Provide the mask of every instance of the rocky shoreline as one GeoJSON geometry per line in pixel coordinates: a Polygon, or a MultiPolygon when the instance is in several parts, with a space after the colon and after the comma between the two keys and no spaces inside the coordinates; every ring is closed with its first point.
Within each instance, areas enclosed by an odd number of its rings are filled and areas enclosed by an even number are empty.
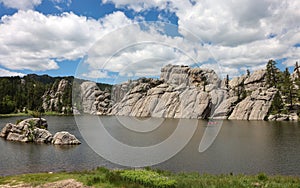
{"type": "Polygon", "coordinates": [[[13,141],[27,143],[31,142],[34,143],[42,143],[58,145],[77,145],[82,143],[73,135],[65,131],[58,132],[53,135],[47,130],[48,125],[46,120],[43,118],[29,118],[24,120],[23,120],[16,124],[9,123],[5,125],[5,127],[1,130],[0,134],[0,138],[1,137],[9,141],[13,141]]]}

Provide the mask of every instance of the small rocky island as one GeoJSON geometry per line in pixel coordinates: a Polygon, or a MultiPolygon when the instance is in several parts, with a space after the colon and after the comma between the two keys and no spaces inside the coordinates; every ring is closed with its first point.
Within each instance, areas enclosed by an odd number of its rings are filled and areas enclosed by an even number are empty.
{"type": "Polygon", "coordinates": [[[29,118],[19,122],[16,124],[9,123],[5,125],[5,126],[0,133],[0,136],[9,141],[14,141],[28,143],[30,142],[35,143],[47,143],[57,145],[77,145],[82,143],[73,135],[69,133],[64,131],[55,133],[54,136],[47,130],[48,125],[46,120],[43,118],[29,118]]]}

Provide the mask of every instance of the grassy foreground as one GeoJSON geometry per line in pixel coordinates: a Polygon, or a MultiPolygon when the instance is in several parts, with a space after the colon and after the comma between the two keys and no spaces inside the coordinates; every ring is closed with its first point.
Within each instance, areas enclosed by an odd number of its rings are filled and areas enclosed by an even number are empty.
{"type": "Polygon", "coordinates": [[[131,170],[110,170],[101,167],[91,171],[77,172],[73,172],[69,173],[65,172],[57,173],[49,173],[29,174],[14,176],[0,177],[0,187],[5,186],[14,186],[20,184],[35,186],[43,185],[50,182],[56,182],[61,180],[72,179],[82,183],[86,186],[97,187],[105,187],[110,188],[115,187],[138,188],[143,187],[166,188],[202,188],[200,187],[228,188],[237,187],[235,188],[246,187],[267,187],[280,188],[285,187],[300,188],[300,178],[296,177],[282,176],[268,176],[264,174],[260,174],[251,176],[245,175],[200,175],[197,173],[173,173],[165,171],[147,169],[131,170]]]}

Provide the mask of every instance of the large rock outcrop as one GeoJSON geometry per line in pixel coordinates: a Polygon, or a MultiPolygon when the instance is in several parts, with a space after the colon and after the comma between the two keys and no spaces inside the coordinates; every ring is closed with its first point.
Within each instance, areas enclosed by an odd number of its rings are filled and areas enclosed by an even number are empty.
{"type": "Polygon", "coordinates": [[[46,120],[42,118],[30,118],[22,121],[15,125],[15,124],[10,123],[6,124],[4,128],[0,131],[0,136],[9,141],[25,142],[25,143],[29,142],[40,143],[45,143],[62,144],[66,145],[73,144],[80,144],[80,141],[77,139],[72,135],[66,132],[62,132],[56,133],[54,137],[53,136],[47,129],[48,125],[46,120]],[[64,136],[59,136],[59,135],[63,135],[64,136]]]}
{"type": "Polygon", "coordinates": [[[112,102],[111,101],[111,95],[109,91],[105,90],[104,91],[100,90],[96,83],[94,82],[86,81],[81,84],[80,87],[81,101],[83,113],[95,114],[99,115],[103,115],[107,114],[111,107],[112,102]]]}
{"type": "Polygon", "coordinates": [[[232,113],[229,117],[229,119],[234,120],[232,119],[239,120],[265,120],[267,116],[272,103],[273,99],[278,90],[274,88],[265,89],[267,88],[260,88],[256,90],[249,96],[248,96],[243,100],[236,105],[232,113]]]}
{"type": "Polygon", "coordinates": [[[63,106],[64,101],[63,100],[64,98],[71,97],[71,90],[72,86],[71,82],[65,79],[61,79],[59,82],[55,82],[50,89],[46,91],[42,98],[43,101],[42,106],[45,111],[51,111],[64,112],[64,108],[65,109],[71,110],[71,106],[63,106]]]}
{"type": "Polygon", "coordinates": [[[192,68],[185,66],[176,66],[168,65],[163,68],[162,67],[160,80],[154,79],[145,79],[144,82],[140,82],[127,92],[121,101],[120,101],[114,105],[110,114],[115,115],[146,117],[150,116],[153,117],[180,118],[197,118],[201,119],[210,117],[215,108],[225,99],[226,91],[219,89],[221,82],[216,73],[211,70],[196,68],[192,68]]]}
{"type": "Polygon", "coordinates": [[[262,120],[267,118],[275,94],[278,92],[277,89],[267,87],[265,70],[258,70],[248,75],[244,75],[233,78],[228,81],[219,79],[217,74],[212,69],[192,68],[187,66],[167,65],[161,69],[161,75],[159,79],[147,78],[142,78],[113,86],[111,97],[98,89],[96,83],[90,82],[84,82],[81,86],[81,91],[84,113],[107,115],[115,115],[145,117],[184,118],[196,118],[201,119],[206,118],[252,120],[262,120]]]}

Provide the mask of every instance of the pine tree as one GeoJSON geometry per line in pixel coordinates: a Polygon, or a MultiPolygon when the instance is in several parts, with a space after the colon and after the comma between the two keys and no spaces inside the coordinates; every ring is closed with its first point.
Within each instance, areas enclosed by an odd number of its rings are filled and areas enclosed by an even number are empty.
{"type": "Polygon", "coordinates": [[[300,66],[299,68],[298,62],[296,62],[294,70],[294,73],[296,71],[297,76],[294,81],[295,81],[295,83],[298,87],[297,94],[297,98],[299,102],[300,100],[300,70],[299,72],[300,66]]]}
{"type": "Polygon", "coordinates": [[[269,87],[277,87],[278,75],[279,70],[278,69],[276,66],[276,61],[272,60],[269,60],[266,67],[267,69],[266,77],[267,81],[267,82],[269,85],[269,87]]]}
{"type": "Polygon", "coordinates": [[[300,74],[298,62],[296,62],[295,66],[294,71],[296,71],[298,78],[300,78],[300,74]]]}
{"type": "Polygon", "coordinates": [[[282,92],[286,97],[286,102],[289,103],[290,107],[290,109],[292,108],[293,104],[293,93],[294,95],[293,90],[294,92],[293,86],[293,82],[292,82],[288,68],[286,68],[283,74],[283,81],[282,92]]]}
{"type": "Polygon", "coordinates": [[[271,114],[275,114],[280,113],[283,108],[283,102],[279,93],[280,92],[277,92],[274,97],[272,102],[270,110],[271,114]]]}
{"type": "Polygon", "coordinates": [[[229,88],[229,75],[227,73],[225,82],[226,88],[229,88]]]}
{"type": "Polygon", "coordinates": [[[248,68],[246,71],[247,75],[248,78],[250,76],[250,72],[248,68]]]}

